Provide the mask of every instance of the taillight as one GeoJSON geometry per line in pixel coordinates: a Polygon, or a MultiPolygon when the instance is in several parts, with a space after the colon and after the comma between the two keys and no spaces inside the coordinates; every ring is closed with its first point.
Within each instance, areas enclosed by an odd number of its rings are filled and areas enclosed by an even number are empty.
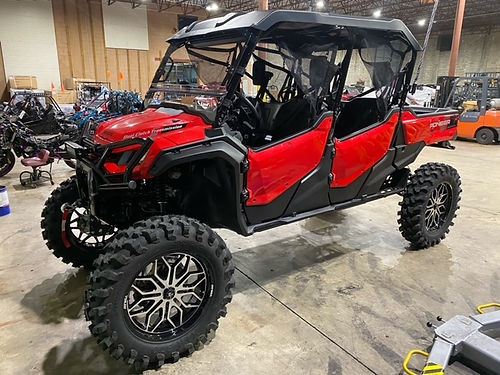
{"type": "Polygon", "coordinates": [[[450,118],[450,122],[447,128],[452,128],[457,127],[458,123],[459,115],[452,115],[450,118]]]}

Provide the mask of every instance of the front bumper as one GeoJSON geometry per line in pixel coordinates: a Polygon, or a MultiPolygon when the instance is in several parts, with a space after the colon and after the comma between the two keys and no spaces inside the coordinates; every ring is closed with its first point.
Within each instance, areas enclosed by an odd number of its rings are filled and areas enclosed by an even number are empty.
{"type": "Polygon", "coordinates": [[[82,145],[74,142],[66,142],[66,149],[70,157],[77,160],[77,166],[76,170],[79,193],[82,200],[88,202],[92,214],[98,217],[98,207],[96,207],[96,198],[102,191],[125,190],[133,190],[138,186],[132,176],[135,168],[145,156],[153,142],[151,139],[134,139],[115,143],[107,145],[96,145],[87,139],[83,139],[82,145]],[[121,149],[138,145],[140,146],[127,161],[123,173],[109,173],[104,166],[105,162],[110,158],[114,150],[121,149]]]}

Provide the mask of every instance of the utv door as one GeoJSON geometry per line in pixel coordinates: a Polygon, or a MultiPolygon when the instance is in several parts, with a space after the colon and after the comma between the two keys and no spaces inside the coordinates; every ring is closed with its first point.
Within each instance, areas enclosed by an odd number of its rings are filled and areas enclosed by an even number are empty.
{"type": "Polygon", "coordinates": [[[259,148],[249,149],[248,157],[249,163],[246,185],[248,192],[248,199],[245,206],[247,217],[251,224],[257,224],[284,216],[290,215],[329,205],[328,194],[328,177],[331,169],[332,153],[327,145],[333,118],[330,112],[320,117],[312,128],[279,141],[259,148]]]}
{"type": "Polygon", "coordinates": [[[367,125],[347,134],[343,129],[352,123],[347,124],[341,116],[336,123],[334,134],[337,136],[334,138],[335,148],[335,156],[332,167],[332,173],[333,177],[330,186],[330,200],[332,204],[351,200],[359,195],[364,184],[369,182],[368,180],[376,176],[370,174],[373,167],[379,164],[382,169],[384,161],[387,158],[390,167],[393,158],[386,157],[389,153],[395,130],[399,121],[399,113],[395,110],[382,121],[367,125]]]}

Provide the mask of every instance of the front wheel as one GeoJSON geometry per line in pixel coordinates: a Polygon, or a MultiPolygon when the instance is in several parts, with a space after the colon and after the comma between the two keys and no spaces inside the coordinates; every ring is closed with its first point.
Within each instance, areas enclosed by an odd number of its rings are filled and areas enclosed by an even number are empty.
{"type": "Polygon", "coordinates": [[[90,331],[114,358],[123,360],[138,370],[158,368],[167,363],[171,363],[198,350],[211,339],[218,326],[218,319],[226,314],[226,305],[232,300],[231,289],[234,285],[233,278],[234,268],[230,253],[222,239],[209,227],[193,219],[180,216],[162,216],[139,222],[129,229],[119,232],[116,237],[106,248],[106,252],[95,261],[95,269],[90,278],[90,289],[86,295],[86,316],[91,322],[90,331]]]}
{"type": "Polygon", "coordinates": [[[6,151],[0,151],[0,177],[2,177],[9,173],[13,168],[15,164],[15,157],[14,153],[10,150],[6,151]]]}
{"type": "Polygon", "coordinates": [[[90,214],[87,208],[79,207],[77,203],[79,197],[76,178],[73,177],[63,182],[52,193],[45,203],[41,220],[42,236],[46,241],[47,247],[52,250],[55,256],[61,259],[64,263],[71,264],[75,267],[84,267],[91,270],[93,262],[102,251],[106,243],[112,238],[116,231],[114,227],[102,222],[90,214]]]}
{"type": "Polygon", "coordinates": [[[401,203],[400,219],[398,221],[403,237],[411,243],[413,249],[417,250],[436,245],[445,237],[453,223],[460,199],[461,189],[461,182],[457,171],[449,165],[438,163],[427,163],[418,168],[411,177],[401,203]]]}

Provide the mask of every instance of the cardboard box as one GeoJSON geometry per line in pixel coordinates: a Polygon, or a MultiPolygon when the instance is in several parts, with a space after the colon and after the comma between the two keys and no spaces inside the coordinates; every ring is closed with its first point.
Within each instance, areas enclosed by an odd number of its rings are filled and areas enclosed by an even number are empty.
{"type": "Polygon", "coordinates": [[[74,82],[73,78],[64,78],[63,81],[64,86],[66,90],[74,90],[75,88],[74,82]]]}
{"type": "Polygon", "coordinates": [[[9,79],[9,87],[12,89],[36,89],[38,88],[37,83],[37,77],[35,76],[10,76],[9,79]]]}
{"type": "Polygon", "coordinates": [[[65,92],[59,91],[53,91],[52,90],[51,95],[56,102],[60,104],[72,104],[76,103],[77,99],[77,94],[75,90],[66,90],[65,92]]]}

